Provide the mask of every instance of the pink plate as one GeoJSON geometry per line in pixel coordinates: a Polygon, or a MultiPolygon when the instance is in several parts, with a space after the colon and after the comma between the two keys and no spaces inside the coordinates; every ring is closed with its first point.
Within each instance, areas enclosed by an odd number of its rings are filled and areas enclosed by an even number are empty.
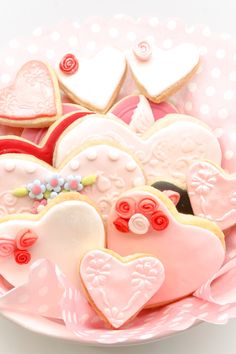
{"type": "MultiPolygon", "coordinates": [[[[209,28],[201,25],[193,26],[186,25],[180,20],[172,18],[165,21],[160,21],[155,17],[136,20],[123,16],[116,16],[108,20],[97,18],[88,20],[80,26],[76,23],[66,23],[50,29],[40,28],[36,29],[30,37],[13,40],[17,45],[7,47],[2,51],[0,61],[1,74],[0,87],[5,86],[14,76],[18,67],[26,61],[36,56],[29,51],[25,50],[33,42],[37,51],[37,59],[42,59],[53,65],[66,53],[70,52],[77,53],[89,57],[105,46],[114,44],[123,51],[131,47],[137,39],[148,38],[160,46],[167,49],[186,41],[195,44],[199,48],[201,55],[201,64],[195,77],[170,100],[178,111],[195,116],[208,124],[219,139],[223,150],[223,167],[232,173],[236,171],[236,128],[235,117],[236,63],[235,59],[236,47],[236,41],[226,34],[214,35],[209,28]],[[18,65],[8,66],[6,58],[12,57],[18,65]],[[59,32],[59,36],[51,36],[54,32],[59,32]]],[[[226,323],[229,318],[236,317],[236,293],[233,279],[236,267],[236,228],[227,234],[227,249],[226,264],[217,275],[201,288],[195,295],[162,308],[143,312],[131,323],[120,330],[112,331],[104,327],[94,314],[87,308],[85,304],[78,308],[78,291],[64,284],[64,292],[62,308],[62,315],[64,322],[59,323],[37,314],[33,316],[16,308],[10,311],[7,307],[12,298],[6,300],[4,307],[0,296],[0,308],[3,315],[26,328],[49,336],[96,345],[116,345],[139,344],[149,341],[157,340],[186,329],[201,321],[220,324],[226,323]],[[84,312],[83,321],[80,312],[84,312]]],[[[129,72],[122,88],[117,101],[129,95],[139,94],[129,72]]],[[[60,282],[60,277],[56,272],[54,280],[60,282]]],[[[30,135],[29,139],[40,139],[30,135]]],[[[131,117],[128,113],[127,120],[131,117]]]]}

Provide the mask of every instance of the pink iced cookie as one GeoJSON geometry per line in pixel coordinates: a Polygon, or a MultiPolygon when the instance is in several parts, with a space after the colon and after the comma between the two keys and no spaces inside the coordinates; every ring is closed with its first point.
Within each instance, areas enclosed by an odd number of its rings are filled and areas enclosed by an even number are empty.
{"type": "Polygon", "coordinates": [[[83,254],[93,248],[104,247],[105,239],[105,233],[102,218],[94,206],[77,193],[71,193],[62,195],[56,199],[40,214],[36,216],[16,216],[3,218],[0,223],[0,273],[8,282],[15,286],[22,285],[27,280],[30,269],[30,265],[35,261],[42,258],[47,259],[58,265],[59,269],[75,284],[78,284],[78,263],[83,254]],[[37,236],[36,241],[25,246],[26,240],[19,242],[19,233],[27,228],[33,234],[37,236]]]}
{"type": "Polygon", "coordinates": [[[107,233],[107,247],[123,256],[127,256],[136,253],[148,253],[157,257],[163,264],[165,271],[165,282],[155,296],[149,301],[148,306],[154,306],[170,302],[188,295],[192,293],[218,271],[224,260],[225,255],[224,244],[224,236],[220,229],[215,225],[206,220],[199,219],[193,216],[182,215],[178,213],[173,204],[164,194],[150,187],[142,187],[125,192],[113,206],[108,218],[107,233]]]}
{"type": "Polygon", "coordinates": [[[137,135],[129,126],[117,118],[106,116],[93,115],[75,122],[62,134],[55,147],[53,163],[55,167],[59,166],[64,159],[74,150],[78,149],[82,144],[102,140],[110,141],[118,144],[131,151],[141,163],[149,183],[154,183],[158,178],[173,179],[181,184],[185,183],[187,168],[195,161],[204,158],[215,162],[221,164],[221,150],[218,140],[208,128],[196,119],[188,116],[177,114],[173,114],[155,122],[155,124],[142,136],[137,135]]]}
{"type": "Polygon", "coordinates": [[[140,166],[130,154],[120,149],[105,143],[88,146],[72,155],[60,165],[59,169],[54,169],[49,165],[33,157],[19,154],[3,155],[0,158],[0,174],[4,182],[0,186],[0,213],[3,215],[15,213],[30,213],[33,207],[34,199],[39,200],[43,199],[44,187],[46,178],[52,179],[55,186],[50,186],[52,192],[59,193],[62,189],[60,185],[61,178],[68,182],[68,190],[76,190],[88,196],[95,201],[104,217],[106,217],[112,204],[119,196],[123,192],[132,187],[146,184],[146,178],[140,166]],[[96,175],[96,182],[92,185],[80,189],[80,177],[86,177],[90,175],[96,175]],[[33,191],[34,197],[22,196],[21,187],[29,186],[30,191],[35,186],[33,191]],[[59,182],[58,188],[54,183],[59,182]],[[40,183],[35,182],[39,179],[40,183]]]}
{"type": "Polygon", "coordinates": [[[87,253],[81,261],[80,268],[80,276],[89,301],[98,314],[113,328],[119,328],[136,315],[159,289],[163,282],[165,277],[164,272],[164,268],[160,261],[154,257],[146,255],[135,255],[128,257],[122,257],[115,253],[105,249],[103,250],[93,250],[87,253]],[[118,294],[116,290],[121,289],[123,290],[118,294]]]}
{"type": "Polygon", "coordinates": [[[187,188],[194,214],[208,219],[211,221],[216,222],[222,230],[226,229],[232,226],[236,223],[236,175],[228,175],[219,167],[209,162],[201,161],[193,164],[188,171],[187,182],[187,188]]]}
{"type": "Polygon", "coordinates": [[[147,130],[153,125],[155,121],[169,114],[173,113],[177,113],[176,107],[168,102],[164,102],[157,104],[154,103],[145,98],[146,97],[142,95],[134,96],[136,95],[126,97],[117,103],[111,108],[110,113],[121,119],[126,123],[129,124],[132,129],[138,133],[143,133],[147,130]]]}
{"type": "MultiPolygon", "coordinates": [[[[18,134],[23,138],[30,141],[35,143],[35,144],[39,145],[39,144],[47,132],[48,130],[48,128],[24,128],[22,132],[22,134],[18,134]]],[[[87,110],[78,105],[70,103],[63,103],[62,106],[62,115],[66,115],[66,114],[78,111],[85,111],[87,110]]],[[[4,135],[8,135],[6,134],[1,134],[4,135]]]]}
{"type": "Polygon", "coordinates": [[[10,126],[23,127],[43,127],[51,125],[57,118],[61,116],[61,102],[59,86],[54,71],[47,65],[41,61],[31,60],[23,65],[18,72],[14,81],[11,85],[0,90],[0,123],[2,123],[10,126]]]}

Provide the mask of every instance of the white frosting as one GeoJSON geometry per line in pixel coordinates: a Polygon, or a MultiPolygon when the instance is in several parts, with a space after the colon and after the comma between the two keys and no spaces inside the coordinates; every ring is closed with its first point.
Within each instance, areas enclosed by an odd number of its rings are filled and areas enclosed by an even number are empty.
{"type": "Polygon", "coordinates": [[[78,100],[98,109],[102,111],[106,110],[108,105],[112,98],[125,72],[126,66],[126,62],[125,55],[119,50],[111,47],[107,47],[100,51],[95,57],[88,59],[78,57],[79,67],[78,71],[72,75],[66,75],[60,70],[58,64],[56,69],[59,79],[65,88],[71,92],[78,100]]]}
{"type": "Polygon", "coordinates": [[[152,51],[152,55],[148,61],[140,61],[134,54],[132,48],[127,54],[127,59],[133,73],[138,82],[143,86],[151,97],[157,96],[186,76],[188,75],[199,62],[199,52],[196,46],[188,43],[184,43],[170,50],[163,50],[153,46],[152,51]]]}
{"type": "Polygon", "coordinates": [[[143,95],[139,95],[139,102],[136,108],[133,113],[130,124],[129,125],[132,130],[137,133],[141,134],[145,132],[150,128],[151,128],[155,121],[152,110],[148,101],[143,95]]]}

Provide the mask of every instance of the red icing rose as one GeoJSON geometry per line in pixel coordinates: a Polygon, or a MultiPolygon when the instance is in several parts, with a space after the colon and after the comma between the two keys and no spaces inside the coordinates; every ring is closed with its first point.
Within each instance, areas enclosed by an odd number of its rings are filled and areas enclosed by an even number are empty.
{"type": "Polygon", "coordinates": [[[26,250],[21,250],[17,249],[14,251],[14,255],[16,263],[21,264],[26,264],[30,262],[31,258],[31,257],[30,253],[26,250]]]}
{"type": "Polygon", "coordinates": [[[21,250],[25,250],[28,248],[29,248],[34,245],[38,238],[37,234],[31,230],[29,229],[23,229],[19,231],[16,236],[16,245],[17,249],[21,250]]]}
{"type": "Polygon", "coordinates": [[[147,215],[151,215],[157,209],[159,205],[158,204],[153,198],[149,197],[146,197],[139,201],[138,206],[138,211],[142,214],[147,215]]]}
{"type": "Polygon", "coordinates": [[[62,59],[59,65],[61,71],[66,74],[69,75],[71,75],[78,71],[79,65],[77,58],[72,54],[66,54],[62,59]]]}
{"type": "Polygon", "coordinates": [[[116,211],[119,216],[126,219],[129,219],[135,212],[136,205],[134,200],[132,198],[126,197],[128,198],[122,198],[117,201],[116,206],[116,211]]]}
{"type": "Polygon", "coordinates": [[[160,231],[166,229],[169,223],[169,220],[167,216],[161,211],[155,211],[151,216],[150,221],[153,228],[154,229],[158,231],[160,231]]]}
{"type": "Polygon", "coordinates": [[[113,221],[113,223],[117,230],[121,232],[125,233],[129,232],[128,221],[128,220],[121,217],[118,217],[117,219],[113,221]]]}

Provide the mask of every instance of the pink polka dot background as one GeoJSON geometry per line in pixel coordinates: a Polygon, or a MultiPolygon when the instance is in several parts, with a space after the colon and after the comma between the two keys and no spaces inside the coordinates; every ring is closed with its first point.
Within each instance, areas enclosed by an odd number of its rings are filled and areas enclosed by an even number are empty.
{"type": "MultiPolygon", "coordinates": [[[[171,99],[180,112],[192,115],[207,123],[219,139],[223,150],[223,167],[230,172],[236,172],[236,40],[225,33],[216,35],[206,26],[187,26],[177,18],[160,21],[155,17],[135,20],[120,15],[108,20],[93,18],[82,24],[74,23],[64,23],[50,29],[38,28],[27,38],[13,38],[0,55],[0,87],[6,86],[13,78],[20,65],[32,58],[45,60],[54,65],[67,52],[89,57],[105,46],[114,44],[122,50],[130,48],[137,40],[146,39],[162,48],[169,49],[182,42],[190,42],[198,46],[201,56],[201,64],[195,77],[171,99]]],[[[165,337],[188,328],[200,321],[221,324],[236,316],[236,291],[235,287],[236,265],[236,228],[234,227],[226,236],[227,251],[225,264],[220,271],[192,296],[159,309],[144,311],[130,323],[121,329],[114,331],[108,330],[87,303],[81,291],[73,287],[54,265],[46,260],[42,260],[32,267],[28,282],[21,287],[13,289],[2,282],[0,309],[3,314],[24,326],[41,333],[86,343],[99,344],[117,344],[140,343],[165,337]]],[[[117,99],[138,91],[129,73],[117,99]]],[[[0,126],[0,134],[6,134],[6,129],[0,126]]]]}

